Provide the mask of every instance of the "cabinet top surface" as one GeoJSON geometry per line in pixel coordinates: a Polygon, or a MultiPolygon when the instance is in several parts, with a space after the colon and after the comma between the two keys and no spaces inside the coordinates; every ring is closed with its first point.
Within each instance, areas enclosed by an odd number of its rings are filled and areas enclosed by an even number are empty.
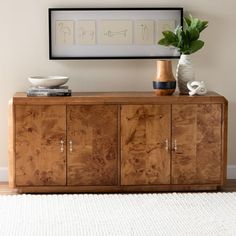
{"type": "Polygon", "coordinates": [[[207,103],[224,103],[228,101],[224,97],[220,95],[215,92],[209,92],[203,96],[195,96],[181,95],[177,93],[170,96],[159,96],[155,95],[154,91],[150,92],[73,92],[72,96],[64,97],[28,97],[25,92],[18,92],[14,95],[13,100],[13,104],[74,104],[79,103],[77,104],[102,103],[120,104],[131,103],[157,103],[155,104],[164,103],[202,103],[200,102],[207,103]]]}

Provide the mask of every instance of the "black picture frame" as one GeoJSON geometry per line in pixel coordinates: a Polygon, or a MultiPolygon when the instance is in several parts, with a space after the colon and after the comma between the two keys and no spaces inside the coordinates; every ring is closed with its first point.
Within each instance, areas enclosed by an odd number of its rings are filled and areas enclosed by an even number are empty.
{"type": "MultiPolygon", "coordinates": [[[[153,8],[49,8],[48,11],[49,35],[49,60],[71,60],[124,59],[176,59],[180,58],[180,53],[174,48],[157,45],[157,28],[160,27],[159,24],[166,21],[171,25],[175,21],[175,27],[179,25],[183,26],[183,7],[165,7],[159,8],[153,8]],[[147,24],[152,29],[150,39],[144,39],[143,34],[140,36],[144,31],[135,28],[138,24],[143,26],[143,23],[147,24]],[[124,31],[113,31],[112,34],[124,34],[120,36],[124,38],[125,44],[120,43],[119,39],[112,36],[110,30],[105,32],[109,27],[113,27],[113,29],[119,30],[122,24],[127,26],[128,30],[124,31]],[[90,37],[87,32],[87,39],[81,36],[84,31],[79,32],[74,24],[79,24],[90,29],[90,37]],[[148,40],[152,39],[154,43],[150,45],[140,44],[134,43],[134,38],[137,34],[137,38],[135,40],[147,40],[143,43],[148,43],[148,40]],[[73,35],[66,38],[66,31],[60,31],[60,28],[69,30],[68,33],[73,31],[73,35]],[[104,18],[99,20],[102,14],[105,15],[104,18]],[[130,19],[123,15],[124,15],[130,14],[130,19]],[[98,41],[98,33],[100,33],[100,41],[98,41]],[[85,13],[91,16],[88,17],[84,17],[85,13]],[[105,35],[109,35],[110,39],[105,38],[105,35]],[[159,17],[154,13],[159,13],[159,17]],[[145,17],[150,14],[150,18],[145,17]],[[78,39],[79,43],[74,42],[78,39]],[[112,43],[117,41],[119,44],[112,43]],[[130,32],[130,38],[127,32],[130,32]],[[135,49],[140,50],[138,53],[135,49]],[[96,14],[100,17],[96,18],[96,14]],[[60,26],[64,24],[64,28],[60,26]],[[96,40],[94,35],[96,32],[96,40]],[[87,45],[88,41],[91,45],[87,45]],[[84,54],[80,54],[82,50],[84,54]],[[114,13],[117,15],[114,18],[114,13]],[[135,54],[130,53],[135,51],[135,54]],[[144,16],[142,18],[142,12],[144,16]]],[[[79,29],[83,29],[81,26],[79,29]]]]}

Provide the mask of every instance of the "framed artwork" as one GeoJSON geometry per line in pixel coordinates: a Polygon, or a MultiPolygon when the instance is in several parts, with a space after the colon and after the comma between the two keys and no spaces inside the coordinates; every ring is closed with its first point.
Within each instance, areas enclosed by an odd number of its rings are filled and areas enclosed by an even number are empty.
{"type": "Polygon", "coordinates": [[[179,25],[183,26],[183,8],[49,8],[49,59],[60,59],[64,60],[69,59],[120,59],[169,58],[180,58],[179,52],[173,47],[166,47],[156,44],[161,37],[164,30],[173,30],[179,25]]]}

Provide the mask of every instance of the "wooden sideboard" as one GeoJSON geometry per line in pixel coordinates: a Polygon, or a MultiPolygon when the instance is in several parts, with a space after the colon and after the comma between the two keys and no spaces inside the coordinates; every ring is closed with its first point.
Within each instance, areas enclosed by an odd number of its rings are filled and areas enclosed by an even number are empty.
{"type": "Polygon", "coordinates": [[[226,178],[227,150],[227,99],[211,91],[206,96],[183,96],[176,94],[172,96],[157,96],[152,92],[101,92],[99,93],[75,93],[70,97],[27,97],[25,93],[16,93],[9,105],[9,158],[10,186],[17,189],[21,192],[147,192],[170,191],[215,190],[223,186],[226,178]]]}

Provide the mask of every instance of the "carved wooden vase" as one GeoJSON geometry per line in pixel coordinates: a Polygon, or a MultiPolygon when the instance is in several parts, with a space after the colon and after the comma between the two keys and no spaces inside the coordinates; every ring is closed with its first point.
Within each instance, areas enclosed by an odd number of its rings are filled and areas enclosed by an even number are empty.
{"type": "Polygon", "coordinates": [[[157,63],[157,76],[155,80],[154,82],[153,80],[153,87],[155,91],[156,95],[161,95],[163,96],[168,95],[172,95],[174,92],[176,88],[176,81],[172,71],[172,61],[170,60],[158,60],[157,63]]]}

